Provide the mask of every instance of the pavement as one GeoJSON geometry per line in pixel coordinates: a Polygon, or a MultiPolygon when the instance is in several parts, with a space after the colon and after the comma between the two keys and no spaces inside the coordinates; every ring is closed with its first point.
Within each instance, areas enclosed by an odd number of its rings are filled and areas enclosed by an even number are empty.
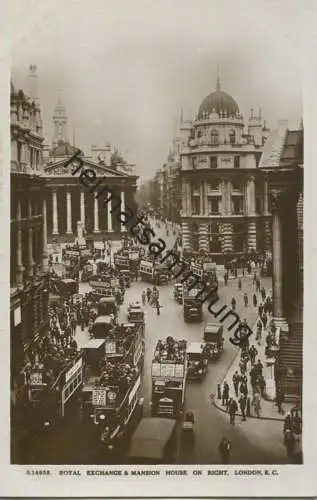
{"type": "MultiPolygon", "coordinates": [[[[218,452],[218,446],[222,436],[227,436],[232,442],[231,464],[285,464],[290,462],[283,444],[283,424],[279,421],[260,419],[249,419],[244,423],[238,416],[235,426],[230,425],[228,415],[214,406],[214,397],[217,391],[217,384],[224,380],[237,357],[238,349],[229,342],[230,332],[224,331],[225,341],[224,350],[219,360],[209,364],[208,372],[202,381],[188,381],[185,396],[185,412],[191,410],[195,416],[195,442],[192,448],[184,448],[181,436],[181,426],[179,426],[179,434],[176,464],[217,464],[221,462],[218,452]]],[[[160,293],[161,313],[158,317],[155,310],[150,305],[145,306],[145,355],[141,386],[142,396],[145,400],[144,414],[150,417],[150,405],[152,388],[151,375],[151,365],[154,349],[158,339],[165,339],[168,335],[191,342],[199,342],[203,337],[204,324],[213,320],[205,305],[204,312],[204,323],[184,323],[182,307],[173,300],[173,289],[171,284],[159,287],[160,293]]],[[[46,436],[34,437],[28,446],[27,455],[21,463],[48,464],[95,464],[95,444],[88,435],[82,432],[80,421],[80,412],[77,410],[72,412],[57,431],[46,436]]],[[[227,286],[221,284],[219,288],[220,303],[230,305],[234,295],[237,302],[237,313],[250,324],[254,324],[257,312],[253,306],[244,307],[243,293],[247,291],[250,302],[253,292],[252,278],[244,277],[242,291],[237,291],[237,280],[230,280],[227,286]]],[[[126,319],[128,302],[140,300],[142,291],[149,285],[140,281],[134,283],[127,289],[124,304],[120,307],[119,320],[126,319]]],[[[174,241],[171,233],[167,236],[163,227],[157,231],[157,237],[162,237],[166,242],[167,248],[172,248],[174,241]]],[[[87,339],[88,331],[77,328],[76,339],[80,345],[87,339]]],[[[89,283],[80,283],[81,294],[89,290],[89,283]]],[[[264,288],[269,288],[271,284],[269,278],[261,279],[264,288]]]]}
{"type": "MultiPolygon", "coordinates": [[[[291,403],[284,403],[283,406],[284,414],[278,413],[278,409],[275,403],[264,398],[261,398],[261,407],[259,416],[256,415],[252,406],[251,407],[251,414],[248,418],[264,419],[271,420],[283,421],[287,412],[291,410],[295,405],[291,403]]],[[[232,378],[236,371],[240,374],[240,369],[239,365],[240,359],[240,349],[238,348],[237,354],[229,368],[225,376],[221,382],[221,391],[223,386],[224,381],[227,381],[229,388],[229,397],[232,397],[237,400],[234,389],[232,378]]],[[[258,342],[255,341],[256,332],[257,318],[252,329],[254,335],[250,338],[254,340],[250,342],[250,348],[253,344],[258,352],[256,359],[257,361],[259,358],[264,368],[266,361],[265,350],[265,339],[267,332],[266,330],[262,331],[262,341],[258,342]]],[[[246,374],[248,379],[248,394],[252,397],[252,389],[249,375],[251,367],[251,363],[248,361],[246,374]]],[[[226,407],[222,405],[222,401],[215,396],[214,405],[220,410],[228,414],[226,407]]],[[[241,416],[242,414],[238,411],[237,415],[241,416]]]]}

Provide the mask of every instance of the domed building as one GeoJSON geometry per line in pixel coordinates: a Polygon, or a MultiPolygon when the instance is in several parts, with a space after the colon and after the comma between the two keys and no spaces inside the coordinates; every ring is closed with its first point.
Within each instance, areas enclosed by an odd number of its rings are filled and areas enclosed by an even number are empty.
{"type": "Polygon", "coordinates": [[[259,164],[265,142],[269,132],[262,120],[261,111],[255,114],[252,109],[246,126],[236,100],[222,89],[218,77],[215,91],[205,97],[199,107],[197,116],[193,121],[182,128],[185,144],[181,153],[182,207],[181,213],[183,245],[186,250],[192,252],[208,252],[213,256],[213,260],[220,264],[229,259],[238,257],[251,251],[269,250],[270,244],[270,230],[267,183],[259,170],[259,164]]]}

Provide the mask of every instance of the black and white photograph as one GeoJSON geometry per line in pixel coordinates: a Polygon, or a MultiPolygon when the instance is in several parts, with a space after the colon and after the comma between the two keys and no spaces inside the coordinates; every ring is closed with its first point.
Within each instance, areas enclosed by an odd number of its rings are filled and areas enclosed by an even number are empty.
{"type": "Polygon", "coordinates": [[[306,451],[302,437],[306,417],[303,404],[304,216],[304,132],[302,51],[303,14],[309,2],[287,1],[227,1],[68,0],[64,2],[45,2],[32,14],[27,2],[11,2],[19,6],[19,19],[36,17],[11,48],[9,104],[10,150],[10,235],[3,234],[3,244],[10,244],[10,332],[10,465],[23,468],[24,474],[45,482],[51,475],[95,476],[91,481],[130,474],[146,480],[189,480],[193,473],[205,481],[242,479],[274,481],[282,465],[304,466],[306,451]]]}

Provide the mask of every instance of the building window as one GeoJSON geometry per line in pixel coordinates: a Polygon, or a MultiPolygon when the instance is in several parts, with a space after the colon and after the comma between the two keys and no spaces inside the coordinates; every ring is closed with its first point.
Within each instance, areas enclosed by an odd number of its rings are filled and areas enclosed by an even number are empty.
{"type": "Polygon", "coordinates": [[[196,167],[197,157],[193,156],[195,157],[192,157],[192,168],[195,169],[196,169],[196,167]]]}
{"type": "Polygon", "coordinates": [[[243,212],[243,207],[242,200],[238,198],[239,199],[235,199],[232,201],[232,205],[233,213],[236,214],[242,214],[243,212]]]}
{"type": "Polygon", "coordinates": [[[234,159],[234,168],[240,168],[240,156],[235,156],[234,159]]]}
{"type": "Polygon", "coordinates": [[[201,130],[198,130],[197,133],[197,139],[199,139],[202,135],[202,134],[201,130]]]}
{"type": "Polygon", "coordinates": [[[209,202],[209,214],[219,214],[219,204],[217,199],[214,199],[209,202]]]}
{"type": "Polygon", "coordinates": [[[241,186],[239,181],[235,180],[232,180],[231,182],[232,190],[235,191],[239,191],[241,190],[241,186]]]}
{"type": "Polygon", "coordinates": [[[231,130],[229,136],[229,141],[231,145],[237,144],[236,143],[236,135],[234,130],[231,130]]]}
{"type": "Polygon", "coordinates": [[[217,157],[215,156],[211,156],[210,159],[210,167],[213,168],[217,168],[217,157]]]}
{"type": "Polygon", "coordinates": [[[200,199],[197,197],[193,197],[192,200],[192,215],[199,215],[200,213],[200,199]]]}
{"type": "Polygon", "coordinates": [[[219,135],[217,130],[212,130],[211,133],[211,144],[214,145],[218,145],[219,141],[219,135]]]}
{"type": "Polygon", "coordinates": [[[219,179],[217,179],[210,181],[208,184],[208,190],[211,191],[215,191],[213,190],[217,191],[219,189],[219,185],[220,183],[219,179]]]}

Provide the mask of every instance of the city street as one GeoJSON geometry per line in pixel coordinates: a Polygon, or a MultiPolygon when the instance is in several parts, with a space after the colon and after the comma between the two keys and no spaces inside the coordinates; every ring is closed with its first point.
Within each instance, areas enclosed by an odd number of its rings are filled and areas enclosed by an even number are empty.
{"type": "MultiPolygon", "coordinates": [[[[225,329],[225,341],[224,352],[219,360],[209,364],[209,369],[203,381],[188,381],[185,400],[185,410],[192,410],[195,415],[195,447],[188,449],[184,448],[179,441],[177,456],[177,463],[198,464],[218,464],[220,459],[217,450],[220,439],[225,435],[232,441],[232,463],[241,464],[265,464],[286,463],[287,459],[285,448],[282,442],[282,422],[250,419],[243,423],[238,416],[234,427],[230,425],[228,414],[220,411],[213,405],[213,397],[217,392],[217,384],[222,383],[230,366],[239,352],[229,341],[229,332],[225,329]]],[[[182,306],[174,302],[172,285],[160,287],[161,314],[158,316],[155,309],[148,305],[145,306],[146,324],[145,338],[146,346],[142,388],[142,395],[145,399],[144,414],[150,417],[151,383],[151,363],[155,345],[158,339],[164,339],[169,335],[192,342],[196,342],[202,340],[204,324],[213,319],[205,307],[204,320],[201,324],[188,324],[184,322],[182,306]]],[[[43,438],[35,439],[29,444],[27,456],[24,460],[34,463],[93,463],[97,460],[90,436],[83,434],[80,423],[80,412],[77,406],[62,427],[43,438]]],[[[243,295],[246,291],[251,299],[253,292],[252,278],[244,277],[242,290],[238,291],[236,278],[229,280],[228,286],[221,284],[219,288],[220,305],[229,305],[233,296],[237,299],[237,310],[241,318],[245,318],[252,327],[256,318],[256,309],[251,305],[244,307],[243,295]]],[[[126,321],[128,302],[141,301],[141,293],[148,285],[138,280],[126,291],[125,302],[121,307],[119,321],[126,321]]],[[[166,236],[165,230],[156,228],[157,235],[165,240],[169,249],[173,246],[173,236],[166,236]]],[[[77,328],[76,339],[79,345],[87,339],[88,333],[77,328]]],[[[89,284],[81,284],[79,291],[83,293],[89,290],[89,284]]],[[[262,279],[263,284],[266,288],[270,287],[270,279],[262,279]]]]}

